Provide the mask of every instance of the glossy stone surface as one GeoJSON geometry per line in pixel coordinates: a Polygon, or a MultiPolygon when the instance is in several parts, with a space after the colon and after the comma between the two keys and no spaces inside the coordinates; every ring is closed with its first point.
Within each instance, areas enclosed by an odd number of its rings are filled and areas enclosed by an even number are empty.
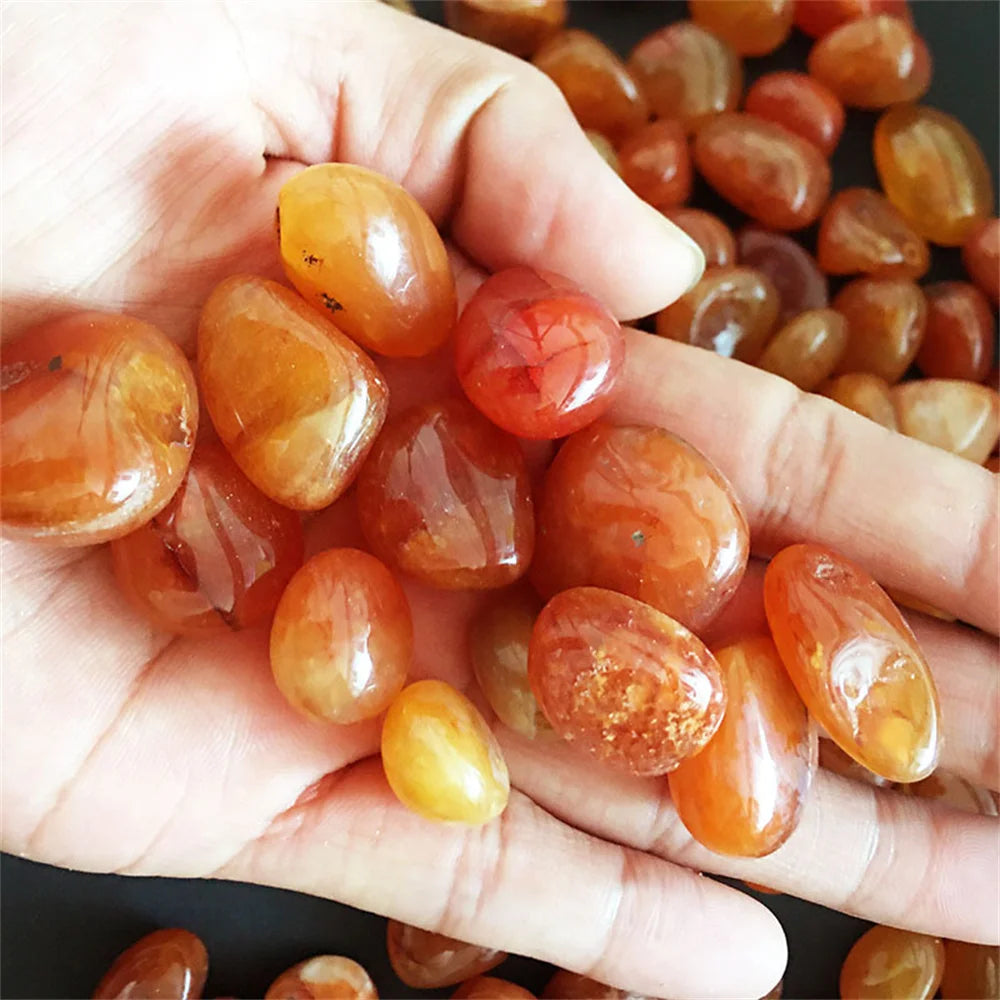
{"type": "Polygon", "coordinates": [[[171,928],[156,931],[142,938],[118,956],[93,992],[94,1000],[131,1000],[139,998],[160,997],[175,1000],[200,1000],[207,974],[208,960],[206,949],[198,937],[186,930],[171,928]]]}
{"type": "Polygon", "coordinates": [[[689,0],[688,6],[693,21],[727,41],[739,55],[752,56],[761,56],[772,52],[785,42],[791,32],[795,3],[791,0],[728,0],[724,3],[717,0],[689,0]]]}
{"type": "Polygon", "coordinates": [[[288,280],[319,311],[326,314],[343,332],[368,350],[394,357],[418,357],[439,348],[449,337],[456,317],[455,289],[446,250],[436,227],[419,203],[400,185],[364,167],[343,163],[329,163],[310,166],[284,184],[279,193],[278,216],[281,257],[288,280]]]}
{"type": "MultiPolygon", "coordinates": [[[[478,826],[495,819],[506,807],[510,788],[508,771],[496,739],[472,702],[450,685],[440,680],[422,680],[405,687],[393,701],[385,716],[381,738],[382,763],[389,786],[405,806],[427,819],[478,826]]],[[[467,978],[471,973],[464,973],[451,982],[467,978]]]]}
{"type": "Polygon", "coordinates": [[[612,591],[593,587],[576,587],[557,594],[544,606],[533,628],[529,650],[529,678],[537,699],[553,728],[564,739],[601,761],[638,775],[664,774],[704,747],[719,727],[726,707],[726,695],[718,664],[700,640],[674,619],[641,602],[612,591]]]}
{"type": "Polygon", "coordinates": [[[453,30],[522,57],[530,57],[565,25],[567,14],[566,0],[444,0],[445,23],[453,30]]]}
{"type": "Polygon", "coordinates": [[[692,185],[692,170],[687,138],[684,129],[679,122],[669,119],[661,119],[642,126],[622,143],[618,150],[622,178],[639,197],[661,211],[681,205],[690,197],[692,185]]]}
{"type": "Polygon", "coordinates": [[[641,1000],[639,998],[632,997],[624,991],[607,985],[579,974],[565,970],[558,970],[547,983],[541,995],[544,1000],[641,1000]]]}
{"type": "Polygon", "coordinates": [[[845,124],[845,112],[841,101],[828,87],[804,73],[780,71],[763,75],[756,80],[746,93],[744,108],[747,112],[779,124],[815,145],[826,156],[830,156],[840,140],[845,124]]]}
{"type": "Polygon", "coordinates": [[[791,835],[799,821],[816,765],[816,735],[806,710],[786,672],[770,637],[753,637],[715,651],[726,694],[726,713],[716,733],[698,755],[681,762],[669,777],[670,794],[682,822],[695,839],[716,854],[759,857],[772,853],[791,835]]]}
{"type": "Polygon", "coordinates": [[[736,243],[732,231],[717,216],[699,209],[683,207],[666,210],[663,214],[678,226],[698,244],[704,254],[707,268],[728,266],[736,263],[736,243]]]}
{"type": "Polygon", "coordinates": [[[693,147],[695,165],[710,185],[731,204],[766,226],[781,230],[793,230],[805,227],[817,219],[829,195],[831,179],[830,169],[825,157],[813,144],[773,122],[743,113],[728,112],[716,116],[698,130],[693,147]]]}
{"type": "Polygon", "coordinates": [[[270,986],[265,995],[265,1000],[377,1000],[378,994],[370,977],[364,968],[356,962],[343,956],[321,955],[300,962],[280,975],[270,986]]]}
{"type": "Polygon", "coordinates": [[[849,373],[832,379],[818,386],[817,391],[890,430],[898,430],[895,411],[890,394],[890,386],[885,380],[875,375],[864,373],[849,373]]]}
{"type": "Polygon", "coordinates": [[[915,362],[927,377],[969,380],[979,382],[985,379],[993,365],[995,353],[996,327],[993,310],[985,295],[973,284],[957,281],[946,281],[924,286],[928,310],[925,334],[915,362]]]}
{"type": "Polygon", "coordinates": [[[529,479],[522,453],[515,440],[492,425],[463,400],[447,399],[408,409],[387,423],[358,479],[357,492],[360,526],[374,553],[384,561],[430,585],[447,589],[486,589],[504,586],[522,576],[530,563],[534,541],[534,521],[529,479]]]}
{"type": "Polygon", "coordinates": [[[985,221],[972,230],[962,248],[962,261],[970,278],[992,301],[996,305],[1000,296],[1000,219],[993,218],[985,221]]]}
{"type": "Polygon", "coordinates": [[[898,381],[913,361],[920,347],[926,324],[927,307],[923,291],[914,283],[906,279],[877,279],[861,278],[848,283],[834,298],[832,306],[846,318],[848,327],[848,344],[836,369],[838,373],[863,372],[877,375],[891,383],[898,381]]]}
{"type": "Polygon", "coordinates": [[[934,996],[943,973],[945,954],[941,939],[898,929],[877,925],[864,934],[852,947],[843,964],[840,976],[840,996],[852,1000],[929,1000],[934,996]]]}
{"type": "Polygon", "coordinates": [[[592,146],[605,161],[615,172],[620,174],[620,164],[616,150],[612,143],[604,136],[601,133],[591,129],[587,129],[585,133],[592,146]]]}
{"type": "Polygon", "coordinates": [[[387,928],[387,950],[390,963],[398,978],[414,989],[435,989],[475,978],[497,966],[509,956],[504,952],[468,943],[390,919],[387,928]]]}
{"type": "Polygon", "coordinates": [[[795,25],[806,34],[814,38],[820,38],[846,22],[883,13],[892,15],[901,19],[910,24],[912,20],[907,0],[804,0],[796,4],[795,25]]]}
{"type": "Polygon", "coordinates": [[[884,108],[897,103],[916,100],[928,91],[931,77],[931,56],[926,44],[909,23],[892,16],[881,14],[848,22],[834,29],[814,45],[808,57],[808,72],[826,86],[847,106],[871,110],[884,108]]]}
{"type": "MultiPolygon", "coordinates": [[[[894,783],[867,769],[845,753],[831,740],[822,738],[819,742],[818,762],[820,767],[851,780],[858,781],[880,788],[891,788],[895,787],[894,783]]],[[[923,782],[919,782],[913,785],[903,786],[907,788],[916,788],[923,782]]]]}
{"type": "Polygon", "coordinates": [[[879,119],[874,134],[875,163],[882,186],[888,198],[919,233],[932,242],[947,246],[960,246],[992,212],[994,203],[993,185],[988,166],[974,138],[956,118],[933,108],[907,104],[892,108],[879,119]]]}
{"type": "Polygon", "coordinates": [[[907,784],[927,777],[936,766],[941,738],[937,693],[931,673],[913,634],[888,596],[866,572],[843,556],[811,543],[787,546],[772,559],[765,574],[764,603],[770,629],[783,663],[811,714],[842,749],[862,765],[889,780],[907,784]]]}
{"type": "Polygon", "coordinates": [[[1000,948],[948,940],[944,942],[945,957],[943,974],[940,984],[940,992],[943,1000],[996,1000],[1000,995],[1000,948]]]}
{"type": "Polygon", "coordinates": [[[538,51],[533,60],[535,66],[551,78],[562,92],[581,127],[598,131],[616,145],[648,120],[649,110],[646,98],[632,75],[616,54],[594,35],[579,29],[567,29],[553,38],[538,51]]]}
{"type": "Polygon", "coordinates": [[[455,364],[459,380],[470,401],[496,425],[517,436],[535,439],[552,439],[567,436],[601,416],[611,403],[625,360],[625,341],[620,325],[609,311],[570,280],[551,272],[522,267],[503,270],[484,281],[461,313],[455,336],[455,364]]]}
{"type": "Polygon", "coordinates": [[[955,809],[972,814],[988,816],[998,816],[998,800],[988,789],[977,787],[958,775],[939,769],[927,778],[914,784],[905,786],[905,792],[921,798],[939,802],[951,809],[955,809]]]}
{"type": "Polygon", "coordinates": [[[571,587],[590,586],[613,589],[651,605],[693,629],[702,628],[729,600],[743,576],[750,546],[747,523],[731,486],[710,462],[686,442],[664,430],[646,426],[613,427],[599,423],[572,436],[563,445],[547,472],[539,503],[537,550],[530,579],[545,599],[571,587]]]}
{"type": "Polygon", "coordinates": [[[158,628],[183,634],[246,628],[265,621],[271,615],[288,581],[303,562],[303,536],[300,516],[266,497],[245,477],[219,442],[207,439],[198,443],[185,478],[167,506],[142,527],[111,544],[112,565],[120,589],[133,606],[158,628]]]}
{"type": "Polygon", "coordinates": [[[534,994],[527,990],[509,981],[492,977],[481,976],[463,983],[452,995],[453,1000],[510,1000],[534,1000],[534,994]]]}
{"type": "Polygon", "coordinates": [[[926,273],[930,262],[930,250],[925,240],[881,193],[869,188],[846,188],[833,196],[821,220],[817,243],[817,257],[821,270],[830,275],[866,274],[873,277],[920,278],[926,273]]]}
{"type": "Polygon", "coordinates": [[[178,487],[188,467],[197,430],[198,404],[193,374],[180,349],[155,327],[127,316],[86,311],[40,324],[4,345],[0,371],[0,504],[4,536],[63,545],[87,545],[126,535],[162,509],[178,487]]]}
{"type": "Polygon", "coordinates": [[[785,323],[807,310],[824,309],[829,301],[827,280],[820,270],[815,258],[792,237],[751,225],[743,228],[737,236],[738,257],[741,264],[764,274],[778,291],[780,305],[778,319],[779,323],[785,323]]]}
{"type": "Polygon", "coordinates": [[[892,394],[899,430],[907,435],[952,452],[977,464],[982,464],[992,452],[1000,435],[1000,397],[995,389],[972,382],[941,379],[922,379],[901,384],[893,388],[892,394]]]}
{"type": "Polygon", "coordinates": [[[732,266],[707,270],[696,286],[656,315],[656,331],[658,335],[713,351],[721,356],[751,362],[758,357],[774,328],[778,317],[780,303],[777,290],[765,275],[753,268],[732,266]]]}
{"type": "Polygon", "coordinates": [[[842,315],[831,309],[816,309],[803,312],[779,329],[756,362],[757,366],[789,380],[803,390],[810,391],[831,374],[847,345],[847,323],[842,315]]]}
{"type": "Polygon", "coordinates": [[[656,117],[678,120],[689,133],[720,112],[733,109],[738,105],[743,83],[743,71],[740,58],[729,44],[711,32],[690,21],[680,21],[668,25],[643,39],[630,54],[628,66],[648,100],[650,109],[656,117]]]}
{"type": "Polygon", "coordinates": [[[292,291],[258,276],[233,276],[215,288],[202,310],[198,335],[198,373],[205,404],[218,435],[246,476],[267,496],[293,509],[314,510],[328,506],[349,486],[385,418],[389,392],[375,365],[341,331],[292,291]]]}

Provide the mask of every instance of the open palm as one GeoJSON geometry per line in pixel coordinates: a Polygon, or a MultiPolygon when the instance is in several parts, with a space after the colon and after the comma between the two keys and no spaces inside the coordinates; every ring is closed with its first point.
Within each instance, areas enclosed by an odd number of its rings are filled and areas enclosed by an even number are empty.
{"type": "MultiPolygon", "coordinates": [[[[47,862],[98,871],[235,878],[325,895],[454,935],[542,958],[654,996],[760,996],[781,974],[785,948],[779,927],[758,903],[689,869],[738,875],[879,920],[965,939],[996,942],[997,822],[821,775],[799,831],[772,857],[753,862],[715,857],[691,841],[672,812],[664,782],[603,774],[563,749],[502,735],[516,791],[502,819],[478,831],[432,825],[404,811],[390,795],[378,765],[376,724],[337,728],[307,723],[286,707],[271,680],[262,630],[194,640],[166,637],[136,619],[116,593],[105,548],[63,551],[3,542],[3,848],[47,862]]],[[[452,240],[459,290],[467,295],[485,270],[523,261],[568,274],[626,318],[647,314],[678,297],[697,275],[701,262],[686,240],[630,193],[594,154],[553,87],[522,63],[369,2],[235,6],[22,5],[5,10],[3,230],[3,337],[61,310],[97,307],[148,318],[191,351],[199,308],[216,281],[238,271],[278,276],[272,223],[277,189],[304,164],[337,159],[363,163],[404,183],[452,240]]],[[[943,765],[995,790],[1000,692],[996,667],[997,593],[996,476],[893,434],[770,376],[695,349],[634,333],[618,418],[668,426],[704,450],[730,476],[748,511],[758,555],[805,538],[827,542],[867,565],[881,580],[954,612],[986,632],[913,616],[941,690],[946,731],[943,765]]],[[[464,628],[479,597],[408,587],[418,641],[414,673],[469,686],[464,628]]],[[[450,363],[443,357],[384,365],[396,407],[449,386],[450,363]]],[[[311,550],[357,540],[349,497],[309,523],[311,550]]],[[[715,638],[763,625],[754,563],[741,593],[715,629],[715,638]]]]}

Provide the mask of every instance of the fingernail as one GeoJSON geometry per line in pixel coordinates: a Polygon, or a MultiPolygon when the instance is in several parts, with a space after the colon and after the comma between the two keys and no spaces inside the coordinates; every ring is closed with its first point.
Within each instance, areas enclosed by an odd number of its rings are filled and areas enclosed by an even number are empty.
{"type": "Polygon", "coordinates": [[[681,228],[664,216],[663,220],[670,228],[677,241],[684,243],[691,253],[692,259],[692,278],[686,288],[685,293],[695,287],[703,276],[706,266],[705,256],[700,246],[681,228]]]}

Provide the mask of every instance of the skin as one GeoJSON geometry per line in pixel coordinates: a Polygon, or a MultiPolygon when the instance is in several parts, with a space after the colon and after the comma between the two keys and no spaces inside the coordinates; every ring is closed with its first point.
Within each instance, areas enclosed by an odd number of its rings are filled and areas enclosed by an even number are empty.
{"type": "MultiPolygon", "coordinates": [[[[720,859],[691,843],[668,803],[665,783],[604,775],[560,748],[536,746],[503,733],[515,788],[503,819],[485,830],[432,826],[395,802],[378,767],[376,725],[316,728],[287,707],[270,678],[264,634],[254,631],[195,640],[157,634],[133,616],[115,590],[105,549],[59,550],[2,542],[2,847],[40,861],[95,871],[236,879],[321,894],[474,942],[528,954],[650,996],[762,996],[781,975],[787,954],[779,925],[755,900],[693,872],[693,868],[734,874],[881,921],[954,938],[998,942],[996,822],[823,775],[800,828],[775,855],[756,861],[720,859]]],[[[279,276],[272,226],[277,189],[304,164],[336,159],[359,162],[403,182],[448,234],[463,301],[487,271],[516,262],[564,272],[624,318],[653,313],[694,282],[702,264],[688,242],[630,193],[593,150],[553,88],[531,66],[370,2],[349,4],[191,5],[180,19],[167,5],[12,5],[4,10],[3,338],[63,309],[119,309],[155,323],[190,350],[199,307],[216,281],[238,270],[279,276]]],[[[618,418],[661,424],[689,439],[725,471],[745,504],[758,554],[808,536],[859,560],[882,581],[963,616],[985,632],[914,617],[940,687],[946,734],[943,764],[982,785],[998,787],[997,476],[950,455],[896,435],[771,376],[684,345],[632,332],[618,418]]],[[[438,676],[464,688],[472,684],[463,633],[480,597],[408,587],[417,632],[414,677],[438,676]]],[[[384,364],[397,408],[452,384],[447,354],[422,361],[384,364]]],[[[349,498],[310,522],[310,551],[359,541],[349,498]]],[[[759,573],[755,570],[713,632],[760,627],[759,573]]]]}

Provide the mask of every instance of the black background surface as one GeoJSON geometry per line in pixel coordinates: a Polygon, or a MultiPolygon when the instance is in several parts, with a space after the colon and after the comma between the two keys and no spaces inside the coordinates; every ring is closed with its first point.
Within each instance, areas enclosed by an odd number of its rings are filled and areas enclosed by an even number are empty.
{"type": "MultiPolygon", "coordinates": [[[[260,995],[277,973],[305,957],[322,952],[348,954],[368,967],[383,997],[445,996],[449,990],[418,994],[395,979],[384,954],[384,919],[331,902],[289,892],[233,883],[102,876],[63,871],[4,855],[2,859],[0,990],[5,998],[87,997],[115,955],[143,934],[162,926],[185,926],[200,935],[208,946],[212,965],[205,997],[225,994],[248,998],[260,995]]],[[[996,183],[998,167],[998,37],[1000,33],[1000,5],[994,0],[918,0],[913,6],[917,25],[931,47],[935,65],[932,87],[924,102],[958,115],[983,146],[996,183]]],[[[836,997],[838,969],[850,945],[867,926],[860,921],[787,896],[760,897],[780,917],[789,940],[790,959],[786,979],[785,997],[836,997]]],[[[571,24],[596,32],[623,55],[647,33],[686,15],[681,2],[604,2],[600,0],[572,0],[571,24]]],[[[833,158],[835,189],[852,184],[878,185],[869,148],[875,114],[849,113],[846,133],[833,158]]],[[[788,44],[770,58],[746,60],[748,80],[773,69],[803,68],[810,41],[796,31],[788,44]]],[[[547,965],[514,957],[496,972],[537,991],[551,972],[547,965]]],[[[957,250],[935,249],[931,278],[963,278],[957,250]]],[[[699,185],[694,201],[737,223],[740,218],[699,185]]],[[[440,3],[421,3],[420,14],[440,22],[440,3]]],[[[812,250],[814,233],[807,231],[801,238],[812,250]]]]}

